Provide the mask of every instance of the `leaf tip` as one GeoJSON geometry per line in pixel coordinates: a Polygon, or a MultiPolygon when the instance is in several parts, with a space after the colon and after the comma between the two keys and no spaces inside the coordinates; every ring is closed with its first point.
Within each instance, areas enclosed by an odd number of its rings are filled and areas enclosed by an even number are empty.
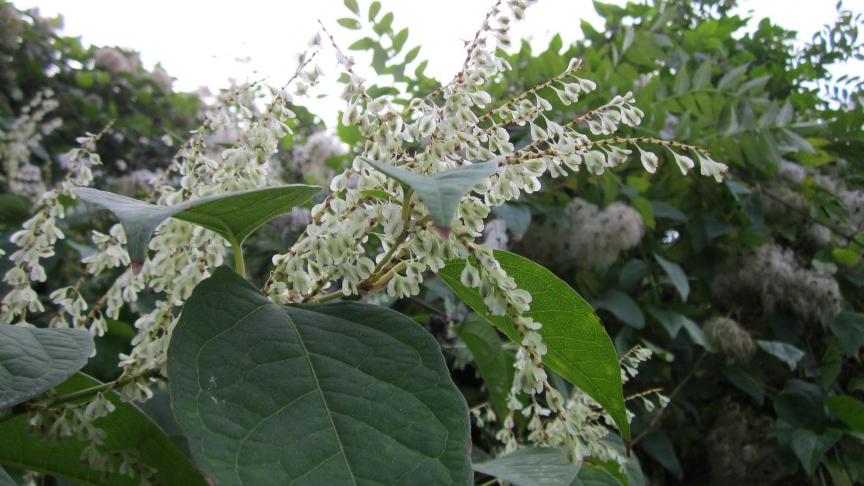
{"type": "Polygon", "coordinates": [[[451,227],[435,224],[435,228],[440,237],[444,239],[449,239],[450,235],[451,235],[452,231],[451,227]]]}

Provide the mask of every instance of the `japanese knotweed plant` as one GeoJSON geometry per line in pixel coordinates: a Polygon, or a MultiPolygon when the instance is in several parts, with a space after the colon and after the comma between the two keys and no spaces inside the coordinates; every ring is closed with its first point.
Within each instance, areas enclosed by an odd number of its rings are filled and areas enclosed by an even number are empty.
{"type": "MultiPolygon", "coordinates": [[[[312,208],[309,224],[293,245],[272,257],[273,269],[260,290],[245,279],[243,240],[267,221],[311,200],[318,187],[280,184],[269,163],[290,128],[291,102],[306,95],[322,75],[314,61],[323,41],[318,34],[299,58],[298,69],[286,86],[267,88],[270,100],[259,110],[262,82],[248,83],[226,92],[154,187],[150,203],[89,188],[99,135],[87,136],[71,154],[70,176],[39,200],[39,210],[11,240],[18,247],[3,280],[12,288],[2,300],[2,319],[21,346],[0,341],[0,360],[19,360],[47,370],[0,378],[0,409],[10,408],[0,431],[37,441],[56,439],[83,445],[66,447],[113,481],[171,482],[181,470],[191,475],[184,483],[204,482],[180,453],[164,444],[143,444],[114,437],[124,434],[113,414],[126,413],[123,424],[141,420],[127,402],[149,400],[155,387],[167,385],[177,421],[184,430],[194,460],[207,477],[218,484],[346,483],[463,484],[472,482],[469,410],[452,381],[436,341],[410,318],[365,301],[379,291],[396,298],[416,297],[426,276],[436,273],[479,318],[461,329],[464,341],[488,345],[495,356],[487,369],[506,363],[500,378],[488,383],[490,405],[475,417],[497,423],[497,437],[508,456],[473,466],[475,470],[514,482],[525,465],[550,460],[563,477],[576,476],[579,464],[613,463],[609,470],[618,475],[628,459],[624,450],[608,443],[609,426],[615,426],[625,442],[631,437],[622,383],[650,353],[640,348],[621,358],[590,306],[552,272],[524,258],[478,244],[491,208],[540,189],[542,176],[560,177],[584,169],[597,176],[637,156],[648,173],[657,171],[659,158],[651,149],[667,149],[685,175],[698,162],[702,173],[721,181],[727,169],[701,148],[649,137],[615,137],[619,125],[638,126],[642,116],[629,92],[566,122],[550,119],[550,95],[570,106],[596,85],[578,76],[580,62],[574,59],[562,73],[508,100],[493,100],[484,88],[511,67],[496,53],[509,45],[508,29],[531,2],[498,0],[467,47],[465,62],[451,81],[402,108],[387,96],[371,97],[353,59],[343,53],[322,26],[345,78],[343,125],[356,127],[366,140],[348,168],[334,177],[312,208]],[[115,212],[121,223],[92,237],[97,251],[83,260],[85,271],[77,284],[52,291],[49,302],[40,301],[32,283],[47,280],[40,260],[52,256],[61,218],[77,198],[115,212]],[[114,382],[99,384],[80,374],[45,395],[41,393],[70,376],[57,371],[56,347],[34,345],[50,331],[68,340],[65,359],[82,365],[93,346],[81,333],[102,334],[125,306],[139,314],[131,351],[121,356],[122,375],[114,382]],[[103,274],[117,277],[101,299],[87,303],[79,291],[85,281],[103,274]],[[231,148],[216,150],[207,138],[227,129],[235,134],[231,148]],[[528,127],[531,140],[517,148],[509,128],[528,127]],[[36,329],[30,316],[48,312],[51,330],[36,329]],[[503,349],[490,323],[514,343],[516,356],[503,349]],[[564,389],[552,385],[549,369],[570,383],[564,389]],[[136,302],[145,290],[158,297],[149,305],[136,302]],[[222,265],[229,246],[234,269],[222,265]],[[27,435],[28,424],[42,435],[27,435]]],[[[0,460],[73,478],[55,458],[30,464],[0,446],[0,460]]]]}

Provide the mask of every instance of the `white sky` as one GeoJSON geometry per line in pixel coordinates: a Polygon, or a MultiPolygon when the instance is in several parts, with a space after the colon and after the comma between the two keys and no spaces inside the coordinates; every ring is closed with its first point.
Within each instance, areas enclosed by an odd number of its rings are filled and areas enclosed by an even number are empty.
{"type": "MultiPolygon", "coordinates": [[[[85,43],[129,48],[140,52],[145,65],[152,66],[159,61],[175,79],[174,89],[192,91],[203,85],[213,89],[225,86],[230,77],[241,80],[268,76],[275,84],[287,80],[294,67],[294,58],[314,33],[320,17],[344,49],[360,36],[337,25],[335,19],[351,15],[340,0],[317,0],[313,2],[292,0],[246,0],[242,2],[190,0],[38,0],[12,0],[18,8],[39,7],[43,15],[64,15],[66,35],[82,36],[85,43]]],[[[481,0],[383,0],[381,14],[394,11],[396,28],[410,27],[410,34],[406,49],[416,45],[422,45],[419,59],[430,59],[426,73],[440,79],[449,79],[460,66],[464,56],[464,41],[472,37],[492,2],[481,0]]],[[[560,32],[566,44],[580,37],[579,20],[586,19],[599,27],[600,20],[589,0],[542,0],[528,9],[527,16],[513,31],[514,45],[519,38],[529,38],[536,47],[545,47],[552,35],[560,32]]],[[[835,18],[834,0],[742,0],[742,15],[752,11],[753,23],[766,16],[785,27],[798,31],[801,42],[835,18]]],[[[327,79],[321,88],[334,95],[312,101],[309,107],[331,124],[340,105],[335,78],[335,62],[330,51],[325,51],[319,61],[327,79]]],[[[845,5],[857,11],[864,11],[864,0],[845,0],[845,5]]],[[[365,77],[373,77],[372,67],[363,69],[362,62],[357,70],[365,77]]],[[[371,0],[360,0],[362,16],[371,0]]],[[[860,70],[860,63],[849,69],[860,70]]]]}

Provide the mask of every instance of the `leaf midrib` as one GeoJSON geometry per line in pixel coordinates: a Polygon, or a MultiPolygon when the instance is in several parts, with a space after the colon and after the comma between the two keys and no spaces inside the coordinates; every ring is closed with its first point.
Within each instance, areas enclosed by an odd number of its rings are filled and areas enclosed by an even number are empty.
{"type": "Polygon", "coordinates": [[[357,484],[353,471],[347,457],[344,446],[338,433],[331,409],[324,395],[322,387],[318,378],[317,373],[310,357],[310,353],[302,336],[298,327],[288,313],[283,310],[283,312],[296,335],[303,352],[303,356],[307,363],[311,372],[315,385],[315,389],[319,394],[327,416],[332,428],[334,437],[336,441],[352,482],[356,486],[357,484]]]}

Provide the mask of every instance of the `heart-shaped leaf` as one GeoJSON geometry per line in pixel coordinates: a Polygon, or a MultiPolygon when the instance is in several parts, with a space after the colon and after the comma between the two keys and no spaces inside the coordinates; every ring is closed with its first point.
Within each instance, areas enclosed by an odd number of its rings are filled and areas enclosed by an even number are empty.
{"type": "Polygon", "coordinates": [[[440,228],[449,229],[456,212],[458,205],[468,190],[495,173],[498,167],[497,161],[493,161],[462,166],[430,175],[422,175],[388,164],[362,157],[362,160],[393,179],[412,189],[426,206],[432,218],[433,223],[440,228]]]}
{"type": "Polygon", "coordinates": [[[63,382],[77,371],[84,367],[94,348],[92,335],[85,330],[75,329],[46,329],[0,324],[0,410],[13,406],[38,395],[63,382]]]}
{"type": "Polygon", "coordinates": [[[553,448],[523,448],[506,455],[481,463],[473,465],[474,470],[509,482],[518,486],[570,486],[579,474],[580,467],[566,462],[563,451],[553,448]]]}
{"type": "MultiPolygon", "coordinates": [[[[95,421],[94,425],[106,433],[104,445],[108,453],[132,453],[139,463],[155,471],[152,484],[205,486],[205,480],[187,457],[182,454],[161,429],[135,406],[121,400],[115,393],[107,393],[107,397],[116,408],[113,412],[95,421]]],[[[84,451],[90,444],[69,438],[59,442],[49,442],[31,432],[26,413],[0,421],[0,464],[39,472],[72,482],[85,485],[136,486],[142,484],[141,478],[118,473],[106,474],[89,468],[81,459],[84,451]]],[[[99,382],[80,372],[55,388],[59,394],[69,394],[97,386],[99,382]]]]}
{"type": "Polygon", "coordinates": [[[221,267],[197,287],[185,305],[169,349],[168,370],[173,407],[179,424],[185,429],[192,453],[208,474],[220,485],[321,484],[466,484],[472,480],[468,456],[469,424],[466,402],[452,382],[436,340],[413,321],[389,309],[354,302],[295,307],[275,305],[227,267],[221,267]]]}
{"type": "Polygon", "coordinates": [[[292,208],[305,203],[321,189],[316,186],[302,185],[284,185],[280,186],[221,194],[184,202],[170,206],[158,206],[114,193],[83,187],[74,189],[76,195],[87,202],[99,205],[111,211],[119,218],[125,229],[130,257],[135,261],[143,261],[146,256],[147,246],[155,229],[167,218],[172,217],[193,223],[218,233],[236,247],[242,244],[247,237],[266,222],[279,215],[290,212],[292,208]]]}
{"type": "MultiPolygon", "coordinates": [[[[532,295],[531,309],[526,315],[541,323],[540,333],[549,350],[542,360],[546,365],[596,400],[612,417],[626,441],[631,436],[624,402],[620,368],[617,354],[612,342],[590,305],[572,288],[547,269],[523,257],[504,251],[496,250],[494,254],[501,266],[515,281],[518,287],[527,291],[532,295]]],[[[462,285],[460,278],[465,262],[461,260],[448,263],[438,274],[447,285],[472,309],[498,328],[514,342],[522,342],[509,317],[492,316],[488,314],[483,300],[475,290],[462,285]]]]}

